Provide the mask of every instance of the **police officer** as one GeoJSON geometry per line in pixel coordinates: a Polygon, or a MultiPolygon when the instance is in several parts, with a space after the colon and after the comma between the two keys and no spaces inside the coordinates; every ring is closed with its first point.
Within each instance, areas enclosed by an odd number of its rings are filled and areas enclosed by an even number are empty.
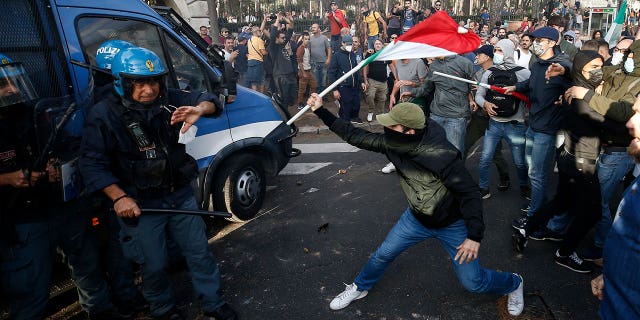
{"type": "Polygon", "coordinates": [[[10,299],[10,319],[43,319],[48,300],[55,246],[60,246],[67,257],[78,292],[81,305],[92,319],[118,319],[122,316],[116,312],[109,300],[107,287],[101,275],[93,239],[88,231],[88,217],[81,213],[85,203],[80,200],[63,203],[59,192],[61,188],[59,168],[52,159],[43,164],[36,164],[41,150],[37,150],[33,119],[33,102],[37,95],[21,63],[14,62],[5,55],[0,54],[0,252],[1,289],[10,299]]]}
{"type": "Polygon", "coordinates": [[[216,96],[208,93],[192,93],[167,89],[166,78],[167,71],[159,57],[151,51],[143,48],[126,48],[116,55],[111,66],[117,100],[107,98],[93,107],[86,122],[81,146],[80,169],[89,192],[101,191],[111,200],[121,226],[121,242],[126,256],[142,265],[144,298],[149,301],[152,315],[162,319],[183,319],[176,307],[174,295],[165,269],[167,262],[167,228],[172,233],[187,260],[196,294],[201,300],[205,316],[221,319],[236,319],[236,312],[220,298],[220,272],[207,244],[204,222],[200,217],[175,214],[141,214],[141,208],[165,208],[198,209],[192,184],[198,170],[195,160],[186,153],[184,145],[178,143],[179,133],[185,133],[203,115],[209,115],[221,111],[221,105],[216,96]]]}

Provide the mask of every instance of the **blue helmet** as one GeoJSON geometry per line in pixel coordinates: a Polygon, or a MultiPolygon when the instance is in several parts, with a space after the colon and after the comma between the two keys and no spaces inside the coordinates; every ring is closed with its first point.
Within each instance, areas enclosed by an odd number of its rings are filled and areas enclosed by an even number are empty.
{"type": "Polygon", "coordinates": [[[134,45],[126,41],[117,39],[113,39],[105,42],[100,45],[96,52],[96,65],[100,68],[107,70],[111,70],[111,65],[115,56],[121,51],[127,48],[134,47],[134,45]]]}
{"type": "Polygon", "coordinates": [[[38,96],[21,62],[14,62],[12,59],[5,55],[0,53],[0,107],[4,107],[14,105],[20,103],[37,99],[38,96]]]}
{"type": "Polygon", "coordinates": [[[124,98],[125,95],[125,88],[128,79],[158,77],[164,76],[167,72],[160,58],[153,52],[147,49],[139,47],[133,47],[122,50],[114,57],[111,68],[111,72],[114,79],[114,88],[117,94],[124,98]]]}

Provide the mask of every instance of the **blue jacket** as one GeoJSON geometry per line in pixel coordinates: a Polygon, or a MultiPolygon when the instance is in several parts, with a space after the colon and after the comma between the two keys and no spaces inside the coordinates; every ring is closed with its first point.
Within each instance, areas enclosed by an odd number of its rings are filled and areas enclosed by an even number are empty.
{"type": "MultiPolygon", "coordinates": [[[[356,55],[352,52],[348,52],[341,49],[334,54],[332,58],[328,71],[328,75],[329,83],[333,83],[346,73],[352,69],[358,64],[356,55]]],[[[362,78],[361,71],[356,72],[341,83],[340,82],[340,86],[345,87],[359,87],[363,82],[362,78]]]]}
{"type": "Polygon", "coordinates": [[[529,125],[532,130],[551,135],[555,135],[558,130],[562,128],[564,117],[568,107],[565,103],[556,105],[555,103],[558,99],[572,84],[570,77],[570,72],[572,65],[566,54],[558,54],[547,60],[543,60],[539,59],[530,66],[531,75],[529,79],[516,84],[516,91],[523,93],[529,97],[531,103],[531,107],[529,115],[529,125]],[[557,62],[565,68],[565,75],[554,77],[547,81],[545,78],[545,73],[550,64],[557,62]]]}

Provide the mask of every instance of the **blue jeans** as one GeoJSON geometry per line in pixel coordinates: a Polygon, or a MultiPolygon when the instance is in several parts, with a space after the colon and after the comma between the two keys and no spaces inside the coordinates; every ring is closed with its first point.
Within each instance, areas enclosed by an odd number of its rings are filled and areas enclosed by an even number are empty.
{"type": "MultiPolygon", "coordinates": [[[[463,154],[465,149],[464,142],[466,134],[466,126],[467,118],[455,118],[443,117],[436,115],[432,113],[429,117],[433,120],[441,126],[442,126],[446,133],[447,140],[463,154]]],[[[463,157],[464,160],[464,154],[463,157]]]]}
{"type": "Polygon", "coordinates": [[[528,215],[530,216],[546,202],[546,195],[548,187],[548,178],[549,174],[553,169],[553,161],[555,157],[555,144],[556,136],[534,131],[529,127],[526,133],[526,140],[525,155],[528,168],[528,173],[531,186],[531,200],[528,215]]]}
{"type": "Polygon", "coordinates": [[[626,174],[634,168],[634,163],[631,157],[625,152],[611,152],[610,154],[602,153],[598,160],[597,168],[598,178],[600,183],[601,193],[602,218],[598,223],[596,227],[596,234],[594,240],[595,245],[602,249],[611,225],[611,215],[609,203],[615,191],[626,174]]]}
{"type": "Polygon", "coordinates": [[[327,70],[325,67],[325,63],[323,62],[312,62],[312,72],[317,84],[317,93],[321,92],[325,89],[326,85],[327,74],[327,70]]]}
{"type": "Polygon", "coordinates": [[[605,243],[603,254],[603,273],[605,284],[604,296],[601,304],[599,313],[602,319],[640,319],[640,274],[638,270],[640,266],[640,241],[637,236],[640,232],[640,216],[637,211],[640,206],[640,178],[636,178],[634,182],[626,189],[618,209],[619,214],[616,215],[605,243]]]}
{"type": "MultiPolygon", "coordinates": [[[[128,225],[119,218],[122,229],[121,236],[122,245],[126,256],[136,262],[142,264],[143,284],[143,295],[150,304],[151,314],[155,316],[161,316],[175,306],[175,300],[170,281],[165,269],[168,261],[167,250],[167,230],[171,233],[183,252],[188,264],[192,282],[197,297],[201,299],[202,309],[206,312],[213,311],[224,303],[220,297],[220,272],[211,252],[208,247],[204,223],[201,217],[189,215],[173,214],[142,214],[136,226],[128,225]]],[[[180,204],[163,203],[164,208],[176,207],[181,209],[194,210],[198,208],[194,197],[190,197],[180,204]]]]}
{"type": "Polygon", "coordinates": [[[361,270],[354,282],[359,290],[370,290],[382,276],[389,264],[406,249],[427,239],[434,238],[438,239],[450,256],[453,267],[461,283],[468,291],[482,293],[507,294],[515,290],[521,282],[520,278],[511,273],[497,271],[481,268],[478,259],[461,265],[454,260],[458,247],[467,237],[467,230],[463,220],[459,220],[446,227],[438,229],[429,229],[425,227],[414,217],[408,207],[401,218],[391,230],[384,241],[361,270]]]}
{"type": "Polygon", "coordinates": [[[483,143],[482,152],[479,163],[479,185],[481,189],[489,189],[489,171],[494,155],[496,147],[501,139],[505,138],[510,147],[513,161],[516,167],[519,180],[520,186],[527,186],[528,182],[527,167],[525,161],[525,137],[526,127],[524,123],[513,124],[508,122],[500,122],[489,119],[489,125],[485,133],[483,143]]]}
{"type": "Polygon", "coordinates": [[[367,49],[374,49],[374,42],[379,38],[378,35],[373,35],[375,36],[367,36],[367,45],[368,45],[367,49]]]}

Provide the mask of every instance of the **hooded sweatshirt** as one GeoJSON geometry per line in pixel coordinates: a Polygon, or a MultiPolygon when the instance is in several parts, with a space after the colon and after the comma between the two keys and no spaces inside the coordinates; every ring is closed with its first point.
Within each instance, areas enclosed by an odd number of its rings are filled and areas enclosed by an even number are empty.
{"type": "MultiPolygon", "coordinates": [[[[502,70],[509,70],[520,66],[515,64],[514,55],[515,47],[513,42],[508,39],[502,39],[495,45],[502,50],[504,57],[504,62],[499,65],[494,65],[495,68],[502,70]]],[[[492,120],[500,122],[507,122],[515,120],[521,123],[524,122],[525,110],[525,103],[520,100],[520,106],[517,112],[513,116],[507,117],[499,117],[497,116],[491,117],[492,120]]],[[[479,85],[475,97],[475,101],[480,107],[484,106],[487,89],[479,85]]],[[[522,69],[515,72],[518,82],[527,80],[530,76],[531,72],[527,69],[522,69]]],[[[493,73],[489,68],[483,74],[480,82],[484,83],[488,83],[489,76],[493,73]]]]}

